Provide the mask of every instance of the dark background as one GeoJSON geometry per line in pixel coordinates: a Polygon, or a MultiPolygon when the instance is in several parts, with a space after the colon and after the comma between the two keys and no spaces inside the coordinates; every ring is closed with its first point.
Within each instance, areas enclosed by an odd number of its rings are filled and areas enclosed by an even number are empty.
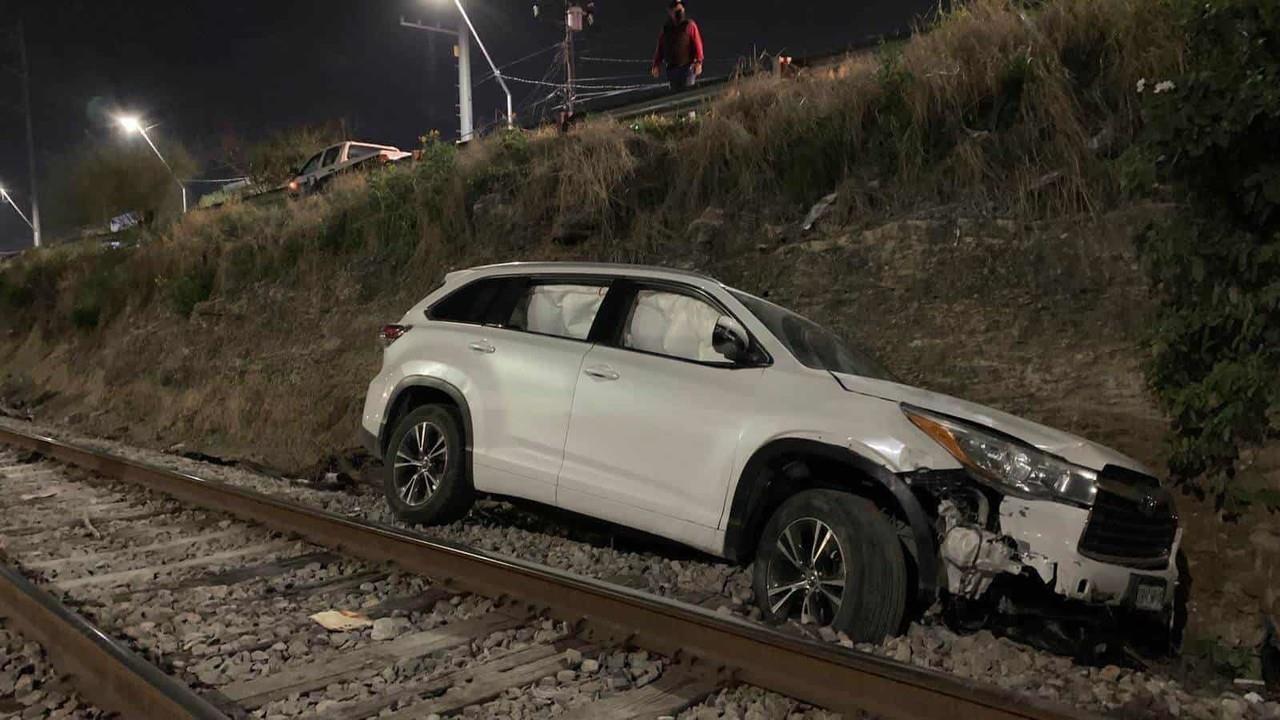
{"type": "MultiPolygon", "coordinates": [[[[113,112],[135,112],[156,125],[152,137],[178,140],[200,160],[202,178],[235,174],[219,162],[226,137],[252,142],[275,130],[306,123],[344,121],[352,137],[413,148],[423,133],[436,128],[447,137],[456,137],[456,68],[449,37],[399,27],[399,17],[456,25],[452,0],[185,0],[0,0],[0,180],[26,213],[28,189],[24,132],[16,45],[11,32],[20,18],[25,24],[31,70],[37,161],[45,187],[50,166],[87,138],[95,142],[128,142],[110,125],[113,112]]],[[[869,35],[901,31],[937,4],[932,0],[813,0],[794,2],[755,0],[689,0],[689,14],[702,26],[710,76],[731,72],[738,57],[766,50],[803,56],[839,50],[869,35]]],[[[597,27],[577,37],[579,56],[616,58],[635,62],[579,61],[579,76],[619,85],[652,82],[644,76],[666,9],[665,0],[596,0],[597,27]]],[[[532,18],[531,0],[463,0],[479,33],[500,66],[558,42],[563,32],[552,21],[562,15],[562,0],[544,0],[542,20],[532,18]]],[[[498,86],[492,79],[477,86],[474,121],[478,129],[496,121],[503,102],[498,86]]],[[[29,245],[29,231],[10,207],[0,207],[0,251],[29,245]]],[[[503,71],[517,77],[542,80],[555,53],[547,52],[503,71]]],[[[545,96],[551,88],[511,82],[518,110],[545,96]]],[[[477,82],[490,75],[484,59],[473,44],[473,75],[477,82]]],[[[42,192],[46,215],[52,214],[50,193],[42,192]]],[[[200,184],[193,195],[216,187],[200,184]]]]}

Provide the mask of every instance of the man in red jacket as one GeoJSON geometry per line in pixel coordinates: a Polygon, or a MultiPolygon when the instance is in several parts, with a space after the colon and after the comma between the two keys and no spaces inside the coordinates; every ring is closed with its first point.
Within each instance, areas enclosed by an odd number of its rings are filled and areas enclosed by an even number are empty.
{"type": "Polygon", "coordinates": [[[702,72],[704,55],[702,38],[697,24],[692,20],[687,18],[683,0],[672,0],[669,7],[669,19],[660,34],[651,72],[655,78],[660,77],[664,67],[672,89],[680,90],[692,87],[702,72]]]}

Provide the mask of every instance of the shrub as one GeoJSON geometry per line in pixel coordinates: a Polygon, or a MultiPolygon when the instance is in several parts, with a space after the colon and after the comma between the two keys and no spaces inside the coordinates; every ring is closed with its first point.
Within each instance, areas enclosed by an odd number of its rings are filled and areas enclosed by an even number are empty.
{"type": "Polygon", "coordinates": [[[1209,488],[1220,494],[1233,475],[1241,446],[1280,435],[1280,137],[1280,7],[1271,0],[1177,0],[1178,22],[1188,42],[1187,67],[1181,74],[1144,79],[1134,87],[1145,99],[1149,155],[1159,159],[1159,173],[1177,188],[1186,203],[1175,221],[1147,229],[1140,241],[1140,251],[1161,303],[1148,372],[1151,385],[1173,419],[1175,434],[1170,468],[1185,482],[1203,476],[1209,488]]]}
{"type": "Polygon", "coordinates": [[[210,263],[202,260],[168,282],[167,293],[172,309],[182,317],[190,317],[196,305],[209,299],[212,295],[216,276],[215,269],[210,263]]]}

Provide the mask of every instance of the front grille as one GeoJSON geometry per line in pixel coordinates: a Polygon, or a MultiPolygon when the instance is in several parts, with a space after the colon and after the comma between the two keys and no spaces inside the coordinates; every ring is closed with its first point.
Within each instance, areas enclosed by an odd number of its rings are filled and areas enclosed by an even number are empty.
{"type": "Polygon", "coordinates": [[[1132,567],[1151,568],[1167,566],[1178,525],[1177,517],[1167,497],[1161,490],[1130,486],[1122,493],[1112,492],[1100,487],[1079,545],[1079,553],[1098,560],[1132,567]]]}

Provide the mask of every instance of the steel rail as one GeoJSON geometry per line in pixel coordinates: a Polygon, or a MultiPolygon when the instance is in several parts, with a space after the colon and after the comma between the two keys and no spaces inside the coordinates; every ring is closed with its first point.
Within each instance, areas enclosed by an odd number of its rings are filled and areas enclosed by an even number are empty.
{"type": "Polygon", "coordinates": [[[489,596],[513,598],[598,635],[625,639],[636,647],[728,671],[733,678],[834,711],[851,714],[861,711],[880,717],[919,720],[1080,720],[1097,717],[1073,708],[1051,704],[988,685],[784,634],[766,627],[682,603],[554,570],[537,564],[482,553],[455,544],[433,540],[399,529],[362,522],[258,493],[9,428],[0,428],[0,442],[40,453],[44,456],[157,491],[179,500],[301,536],[314,543],[375,562],[387,561],[457,588],[489,596]]]}
{"type": "Polygon", "coordinates": [[[119,713],[124,717],[169,718],[187,720],[225,720],[229,717],[177,679],[166,674],[34,585],[15,569],[0,562],[0,616],[11,620],[12,629],[45,649],[55,667],[61,672],[71,677],[76,688],[85,698],[101,708],[119,713]]]}

